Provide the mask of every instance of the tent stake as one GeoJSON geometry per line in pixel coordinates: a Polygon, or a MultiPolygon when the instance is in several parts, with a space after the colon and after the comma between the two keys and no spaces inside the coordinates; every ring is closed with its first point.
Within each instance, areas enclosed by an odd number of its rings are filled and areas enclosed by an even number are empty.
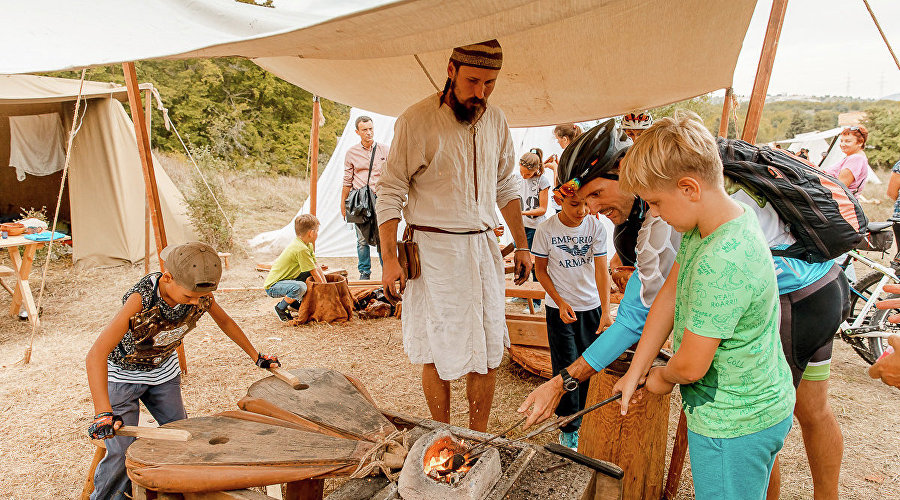
{"type": "Polygon", "coordinates": [[[310,162],[311,166],[310,183],[310,214],[316,215],[317,201],[318,158],[319,140],[320,104],[318,95],[313,97],[312,122],[312,128],[310,142],[310,162]]]}
{"type": "Polygon", "coordinates": [[[772,5],[766,33],[762,48],[756,75],[741,139],[750,143],[755,143],[763,108],[772,72],[774,60],[787,6],[787,0],[774,0],[772,5]]]}

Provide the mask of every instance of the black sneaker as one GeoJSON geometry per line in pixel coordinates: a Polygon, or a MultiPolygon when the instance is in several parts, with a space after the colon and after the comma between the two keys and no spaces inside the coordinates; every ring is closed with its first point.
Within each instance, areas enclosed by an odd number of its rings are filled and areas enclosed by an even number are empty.
{"type": "Polygon", "coordinates": [[[293,317],[290,312],[285,309],[281,309],[276,306],[274,308],[276,313],[281,321],[284,322],[289,321],[293,319],[293,317]]]}
{"type": "Polygon", "coordinates": [[[370,274],[362,274],[361,272],[360,276],[360,280],[370,280],[370,274]]]}

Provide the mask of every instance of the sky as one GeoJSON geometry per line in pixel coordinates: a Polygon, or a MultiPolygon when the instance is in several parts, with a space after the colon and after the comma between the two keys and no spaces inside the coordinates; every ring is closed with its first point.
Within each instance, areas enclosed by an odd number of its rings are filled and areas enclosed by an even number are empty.
{"type": "MultiPolygon", "coordinates": [[[[769,94],[836,95],[875,98],[900,92],[900,69],[895,64],[862,0],[789,0],[768,91],[769,94]]],[[[772,0],[760,0],[753,15],[736,68],[733,87],[738,95],[750,95],[772,4],[772,0]]],[[[900,57],[900,0],[868,0],[895,53],[900,57]]]]}

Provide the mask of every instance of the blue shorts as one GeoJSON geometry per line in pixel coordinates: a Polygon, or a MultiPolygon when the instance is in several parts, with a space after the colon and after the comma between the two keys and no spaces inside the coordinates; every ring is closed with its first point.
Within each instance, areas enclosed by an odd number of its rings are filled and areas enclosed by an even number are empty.
{"type": "Polygon", "coordinates": [[[274,298],[288,297],[300,301],[307,291],[307,286],[304,281],[292,280],[282,280],[273,284],[265,290],[268,296],[274,298]]]}
{"type": "Polygon", "coordinates": [[[780,422],[766,429],[747,435],[735,438],[709,438],[688,430],[688,446],[696,500],[734,498],[760,500],[765,499],[771,472],[776,456],[782,447],[785,439],[792,426],[792,415],[780,422]]]}

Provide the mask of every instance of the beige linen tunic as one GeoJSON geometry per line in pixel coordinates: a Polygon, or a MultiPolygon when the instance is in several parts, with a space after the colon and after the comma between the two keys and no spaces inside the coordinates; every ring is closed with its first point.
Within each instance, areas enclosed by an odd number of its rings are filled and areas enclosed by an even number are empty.
{"type": "MultiPolygon", "coordinates": [[[[436,227],[453,232],[477,231],[494,228],[500,223],[496,209],[520,198],[514,150],[504,113],[491,105],[474,125],[459,124],[449,106],[441,104],[437,93],[410,107],[397,120],[389,157],[377,188],[376,214],[381,222],[402,217],[410,224],[436,227]]],[[[420,232],[413,235],[420,248],[421,276],[408,282],[403,296],[402,323],[405,350],[412,363],[434,363],[440,377],[445,380],[453,380],[471,372],[483,373],[500,365],[504,349],[509,343],[504,314],[504,270],[496,238],[490,230],[473,236],[420,232]]]]}

